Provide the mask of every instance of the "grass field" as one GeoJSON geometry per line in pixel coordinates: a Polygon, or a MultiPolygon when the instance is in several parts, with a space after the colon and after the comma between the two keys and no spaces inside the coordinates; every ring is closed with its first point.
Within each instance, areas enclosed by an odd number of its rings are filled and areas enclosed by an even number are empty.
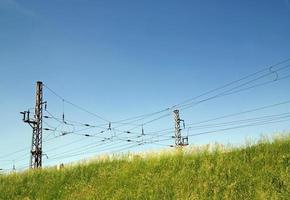
{"type": "Polygon", "coordinates": [[[241,200],[248,199],[290,199],[290,134],[270,141],[265,139],[253,145],[237,148],[193,148],[185,151],[179,150],[160,153],[156,154],[152,153],[145,156],[125,156],[112,159],[110,158],[92,161],[87,164],[67,166],[60,170],[54,168],[31,171],[0,176],[0,199],[76,199],[199,199],[237,199],[241,200]]]}

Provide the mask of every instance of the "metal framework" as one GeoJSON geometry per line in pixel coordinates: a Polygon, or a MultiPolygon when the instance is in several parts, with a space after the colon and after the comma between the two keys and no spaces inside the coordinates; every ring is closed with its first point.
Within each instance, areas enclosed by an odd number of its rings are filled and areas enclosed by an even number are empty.
{"type": "Polygon", "coordinates": [[[183,121],[184,124],[184,120],[182,120],[180,118],[179,114],[179,110],[174,110],[173,113],[174,113],[175,129],[175,146],[178,147],[187,146],[188,144],[188,137],[182,137],[181,132],[182,129],[180,127],[180,122],[183,121]]]}
{"type": "Polygon", "coordinates": [[[35,121],[33,129],[32,143],[31,152],[31,160],[30,164],[31,168],[38,168],[42,166],[42,115],[43,107],[42,109],[43,102],[42,104],[43,94],[43,87],[42,82],[38,81],[36,85],[36,93],[35,112],[35,121]]]}
{"type": "Polygon", "coordinates": [[[42,131],[43,103],[43,83],[39,80],[36,84],[36,97],[35,104],[34,119],[30,120],[30,110],[26,111],[20,113],[23,114],[23,121],[31,126],[33,130],[32,139],[31,153],[30,162],[30,168],[41,168],[42,164],[42,131]]]}

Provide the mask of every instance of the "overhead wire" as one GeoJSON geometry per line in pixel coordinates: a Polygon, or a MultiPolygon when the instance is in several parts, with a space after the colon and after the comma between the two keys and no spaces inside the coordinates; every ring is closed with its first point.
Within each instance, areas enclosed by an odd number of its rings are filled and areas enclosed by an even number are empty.
{"type": "Polygon", "coordinates": [[[89,111],[86,109],[76,104],[75,104],[68,100],[64,98],[60,95],[50,88],[45,84],[43,84],[43,86],[56,96],[64,102],[66,102],[68,104],[72,105],[74,107],[78,108],[78,109],[91,115],[96,117],[97,118],[107,122],[111,122],[110,121],[99,115],[90,111],[89,111]]]}
{"type": "MultiPolygon", "coordinates": [[[[134,122],[146,119],[147,118],[165,112],[170,112],[171,110],[176,108],[187,109],[187,106],[192,107],[190,106],[194,105],[211,99],[204,99],[200,101],[196,102],[191,102],[196,99],[227,87],[234,84],[242,81],[266,71],[267,70],[270,72],[266,74],[235,87],[228,90],[224,91],[216,96],[216,95],[210,98],[214,98],[240,92],[246,90],[263,85],[264,83],[251,86],[247,88],[240,88],[246,85],[269,75],[275,75],[275,79],[268,82],[275,82],[279,80],[285,79],[290,77],[290,76],[279,77],[278,71],[286,68],[290,66],[288,65],[281,68],[275,69],[273,68],[289,61],[290,59],[287,59],[269,67],[260,70],[256,72],[243,77],[237,80],[231,82],[224,85],[208,91],[202,94],[190,99],[184,101],[180,103],[159,111],[129,118],[122,120],[116,121],[111,122],[100,116],[81,107],[65,99],[54,91],[49,88],[45,85],[43,85],[55,95],[63,101],[63,105],[65,102],[98,118],[110,123],[115,123],[115,124],[119,123],[122,125],[130,125],[131,120],[135,120],[134,122]],[[122,123],[128,121],[128,123],[122,123]]],[[[170,115],[170,113],[168,113],[153,119],[147,121],[137,126],[143,126],[163,118],[170,115]]],[[[11,155],[26,150],[26,148],[20,150],[4,156],[11,155]]],[[[63,116],[64,114],[64,107],[63,109],[63,116]]],[[[79,130],[80,132],[85,130],[79,130]]],[[[130,130],[135,130],[134,128],[130,130]]]]}
{"type": "MultiPolygon", "coordinates": [[[[248,81],[248,82],[234,88],[228,89],[230,90],[223,91],[223,92],[208,98],[195,102],[194,102],[184,105],[185,106],[178,109],[183,110],[184,110],[189,108],[195,105],[197,105],[201,103],[203,103],[207,101],[211,100],[224,96],[233,94],[250,89],[252,89],[259,86],[264,85],[266,84],[260,84],[253,86],[229,93],[226,93],[231,91],[233,91],[232,90],[250,83],[261,78],[261,77],[265,77],[264,75],[260,77],[259,77],[254,80],[248,81]]],[[[168,113],[148,121],[144,123],[141,124],[144,125],[145,125],[153,122],[163,118],[171,115],[171,113],[168,113]]],[[[283,79],[281,77],[281,79],[277,79],[267,82],[267,84],[272,83],[283,79]]],[[[138,125],[130,129],[128,130],[130,131],[134,130],[137,128],[141,126],[142,125],[138,125]]],[[[290,78],[290,76],[287,76],[283,78],[290,78]]],[[[286,66],[289,67],[290,67],[290,65],[286,66]]],[[[269,75],[268,73],[267,76],[269,75]]]]}
{"type": "MultiPolygon", "coordinates": [[[[255,72],[242,77],[241,78],[230,82],[223,85],[207,91],[201,94],[186,100],[174,105],[161,110],[143,115],[132,117],[122,120],[116,121],[119,122],[127,121],[131,120],[146,117],[154,115],[159,114],[166,111],[170,111],[182,105],[192,101],[201,97],[222,89],[247,79],[254,76],[258,74],[266,71],[270,69],[273,70],[273,67],[275,67],[290,61],[290,58],[278,62],[277,63],[261,69],[255,72]]],[[[269,73],[273,73],[272,71],[269,73]]],[[[115,123],[114,121],[113,123],[115,123]]]]}
{"type": "MultiPolygon", "coordinates": [[[[220,119],[227,118],[231,116],[235,116],[252,112],[262,110],[268,108],[274,107],[282,105],[289,103],[290,103],[290,101],[283,101],[285,102],[280,102],[278,103],[265,106],[241,112],[228,115],[223,116],[216,118],[196,123],[191,123],[193,124],[197,124],[212,121],[220,119]]],[[[240,122],[244,122],[246,120],[252,120],[263,119],[271,117],[281,116],[282,114],[278,114],[280,115],[275,115],[265,116],[258,118],[253,118],[247,119],[236,121],[229,122],[227,123],[240,122]]],[[[216,125],[223,125],[223,123],[221,124],[213,124],[216,125]]],[[[158,135],[154,137],[159,137],[162,135],[158,135]]],[[[289,114],[290,113],[283,113],[284,114],[282,115],[289,114]]],[[[170,133],[172,132],[174,131],[170,131],[170,133]]],[[[189,128],[194,128],[192,127],[191,127],[189,128]]],[[[135,141],[133,140],[132,140],[130,141],[135,141]]],[[[190,123],[189,125],[191,125],[190,123]]],[[[208,126],[210,126],[209,124],[208,126]]]]}
{"type": "MultiPolygon", "coordinates": [[[[189,100],[184,101],[171,107],[172,108],[176,107],[180,105],[198,98],[199,97],[203,96],[218,90],[225,88],[229,86],[247,79],[267,70],[270,71],[266,74],[258,77],[259,78],[254,79],[230,89],[212,97],[193,103],[197,104],[216,98],[224,95],[228,95],[225,93],[235,89],[243,86],[260,79],[264,77],[268,76],[276,72],[276,76],[278,76],[278,71],[282,70],[289,67],[289,65],[273,70],[273,68],[282,64],[289,61],[290,59],[285,59],[287,60],[282,61],[263,69],[256,72],[243,77],[237,80],[231,82],[222,86],[209,91],[204,93],[189,100]]],[[[135,117],[137,118],[144,117],[148,117],[148,116],[170,110],[170,108],[168,108],[149,114],[142,115],[135,117]]],[[[159,117],[146,122],[142,124],[142,125],[151,123],[158,120],[168,116],[171,114],[164,114],[166,115],[159,116],[159,117]]],[[[185,109],[192,106],[192,105],[187,104],[185,109]]],[[[126,120],[119,120],[118,122],[123,122],[126,120]]],[[[60,95],[56,95],[59,97],[63,99],[60,95]]],[[[135,126],[139,128],[140,125],[135,126]]],[[[133,117],[129,119],[134,119],[134,117],[133,117]]],[[[253,88],[253,87],[254,86],[250,87],[253,88]]],[[[115,122],[113,122],[113,123],[117,123],[115,122]]],[[[278,80],[273,80],[276,81],[278,80]]],[[[232,94],[234,93],[229,93],[232,94]]],[[[127,120],[130,118],[126,119],[127,120]]]]}

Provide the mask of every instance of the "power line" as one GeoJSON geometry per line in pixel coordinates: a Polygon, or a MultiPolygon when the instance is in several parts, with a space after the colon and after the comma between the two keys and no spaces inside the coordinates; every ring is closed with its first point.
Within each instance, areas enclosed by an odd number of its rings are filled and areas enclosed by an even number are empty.
{"type": "MultiPolygon", "coordinates": [[[[271,73],[266,74],[258,77],[252,80],[248,81],[244,83],[234,87],[234,88],[229,89],[218,94],[208,98],[195,102],[189,103],[181,107],[180,110],[183,110],[191,107],[198,104],[211,100],[221,97],[237,93],[251,89],[265,85],[282,80],[289,77],[289,76],[281,78],[276,78],[273,80],[267,81],[267,82],[255,85],[254,85],[250,87],[239,90],[233,91],[234,90],[243,86],[247,85],[270,75],[272,75],[272,71],[271,73]]],[[[287,67],[282,67],[275,71],[278,71],[282,69],[289,68],[290,66],[290,65],[285,66],[287,67]]]]}
{"type": "MultiPolygon", "coordinates": [[[[217,120],[230,117],[233,116],[244,114],[252,112],[261,110],[282,105],[290,103],[290,101],[286,101],[282,102],[275,104],[265,106],[257,108],[250,110],[245,111],[232,114],[219,117],[208,120],[201,121],[196,123],[188,124],[190,125],[194,124],[198,124],[208,122],[217,120]]],[[[15,153],[21,152],[22,151],[27,149],[25,148],[20,150],[19,150],[10,154],[5,155],[6,157],[15,153]]],[[[162,131],[164,131],[163,129],[162,131]]],[[[77,141],[79,141],[78,139],[77,141]]],[[[2,157],[4,157],[3,155],[2,157]]]]}
{"type": "Polygon", "coordinates": [[[68,125],[76,126],[78,125],[88,127],[99,128],[103,129],[105,128],[104,126],[106,125],[107,127],[107,124],[95,125],[92,125],[88,123],[79,122],[79,121],[65,119],[64,122],[62,119],[55,117],[56,116],[52,114],[52,113],[47,110],[45,111],[50,115],[48,116],[44,116],[44,118],[49,119],[53,119],[63,124],[68,125]]]}
{"type": "MultiPolygon", "coordinates": [[[[190,102],[191,101],[200,97],[221,89],[225,88],[229,86],[247,79],[254,76],[267,70],[269,71],[268,73],[242,84],[230,89],[216,95],[212,97],[202,100],[198,102],[194,102],[189,104],[183,105],[186,106],[182,110],[193,106],[194,105],[210,100],[223,96],[236,93],[245,90],[254,88],[255,86],[238,91],[227,94],[227,92],[229,92],[233,90],[248,84],[265,77],[273,74],[274,73],[278,76],[277,72],[284,69],[288,68],[290,65],[287,65],[279,68],[275,70],[273,70],[273,68],[282,64],[289,61],[290,59],[285,59],[287,60],[282,61],[270,66],[258,71],[243,77],[235,81],[233,81],[220,87],[214,89],[204,93],[200,95],[190,99],[190,102]]],[[[142,115],[135,117],[136,118],[141,118],[134,121],[140,121],[138,120],[143,119],[153,115],[161,113],[165,111],[170,111],[171,109],[181,105],[187,102],[189,102],[189,100],[186,100],[179,104],[177,104],[171,107],[172,108],[168,108],[149,114],[142,115]]],[[[165,114],[156,118],[146,122],[140,125],[136,125],[136,128],[153,122],[168,116],[171,114],[165,114]]],[[[128,119],[118,121],[112,123],[122,122],[133,119],[135,118],[134,117],[130,118],[126,118],[128,119]]],[[[58,97],[64,99],[59,95],[57,94],[53,91],[58,97]]],[[[135,127],[131,129],[129,130],[134,130],[135,128],[135,127]]],[[[117,126],[119,127],[123,126],[121,125],[122,126],[117,126]]],[[[273,80],[276,81],[278,80],[273,80]]]]}
{"type": "MultiPolygon", "coordinates": [[[[282,113],[273,115],[266,115],[254,118],[249,118],[231,121],[220,123],[208,124],[197,126],[193,126],[186,128],[189,130],[207,129],[215,127],[233,125],[241,123],[252,122],[256,121],[257,122],[265,122],[263,123],[270,121],[270,122],[274,120],[288,118],[290,117],[290,113],[286,113],[282,113]]],[[[286,102],[285,102],[277,104],[273,104],[269,106],[260,107],[258,108],[242,112],[232,114],[219,117],[194,123],[188,124],[186,125],[192,125],[203,124],[207,122],[215,121],[221,119],[227,118],[232,116],[236,116],[256,111],[264,109],[269,108],[288,103],[290,103],[290,101],[286,102]]],[[[153,137],[151,138],[161,137],[168,134],[168,133],[172,133],[174,132],[171,127],[167,129],[165,129],[158,131],[151,132],[147,133],[147,136],[150,135],[153,137]],[[157,132],[158,133],[160,133],[163,132],[163,134],[156,135],[157,132]],[[152,134],[152,133],[156,133],[155,134],[152,134]],[[170,130],[172,131],[167,131],[170,130]]],[[[139,134],[135,132],[131,133],[137,134],[139,134]]]]}
{"type": "Polygon", "coordinates": [[[283,105],[289,104],[290,103],[289,99],[288,101],[285,101],[277,103],[264,106],[255,108],[248,110],[234,113],[213,118],[205,120],[203,120],[198,122],[187,124],[189,125],[193,125],[200,124],[204,123],[218,120],[231,117],[245,114],[254,112],[267,109],[283,105]]]}
{"type": "MultiPolygon", "coordinates": [[[[266,124],[269,123],[274,123],[282,121],[280,119],[288,118],[290,117],[290,113],[283,113],[281,114],[264,116],[257,118],[250,118],[242,120],[237,121],[228,122],[228,124],[222,124],[225,125],[233,125],[233,122],[235,123],[240,122],[238,123],[244,122],[242,123],[255,120],[259,119],[260,120],[264,120],[259,122],[247,124],[242,126],[237,126],[240,127],[249,126],[266,124]],[[273,118],[270,118],[271,117],[273,118]],[[281,121],[278,121],[279,120],[281,121]]],[[[89,146],[84,149],[82,148],[84,147],[75,150],[76,152],[72,155],[76,155],[74,154],[77,153],[77,155],[79,155],[77,152],[81,149],[86,150],[90,149],[95,148],[95,144],[91,144],[93,145],[93,147],[89,146]]],[[[153,143],[157,141],[149,142],[151,141],[143,141],[144,144],[149,143],[153,143]]],[[[229,130],[234,128],[225,128],[227,129],[220,129],[217,131],[224,130],[229,130]]],[[[139,142],[132,140],[130,141],[140,143],[140,140],[139,142]]],[[[196,127],[189,127],[189,129],[194,128],[196,127]]],[[[62,153],[65,153],[70,152],[70,150],[68,151],[62,153]]],[[[152,139],[157,137],[159,136],[154,136],[156,137],[152,137],[152,139]]],[[[83,151],[82,154],[86,152],[88,151],[83,151]]],[[[108,145],[107,148],[109,151],[108,145]]],[[[210,131],[213,132],[215,131],[210,131]]],[[[233,127],[235,128],[237,127],[233,127]]],[[[113,143],[112,145],[114,145],[113,143]]],[[[57,155],[59,155],[58,153],[57,155]]]]}
{"type": "Polygon", "coordinates": [[[247,75],[236,80],[230,82],[218,87],[201,94],[195,97],[191,98],[173,106],[174,107],[180,107],[178,106],[188,103],[186,102],[190,102],[198,98],[214,92],[220,90],[229,86],[237,83],[247,79],[261,73],[271,69],[274,67],[278,66],[287,62],[290,61],[290,58],[287,59],[282,61],[277,62],[277,63],[270,66],[264,68],[253,73],[247,75]]]}
{"type": "MultiPolygon", "coordinates": [[[[129,118],[122,120],[111,122],[96,114],[92,112],[65,99],[54,91],[49,88],[45,85],[43,86],[50,91],[56,96],[64,102],[71,105],[100,119],[109,123],[122,124],[118,127],[125,125],[131,125],[132,120],[139,121],[166,112],[170,112],[174,108],[180,107],[183,110],[203,102],[211,100],[219,97],[228,95],[251,89],[257,87],[289,78],[290,76],[279,77],[278,72],[285,69],[289,67],[290,65],[283,66],[276,69],[275,67],[279,66],[289,61],[290,59],[287,59],[276,64],[265,68],[248,75],[219,87],[215,88],[195,97],[184,101],[180,103],[159,111],[129,118]],[[237,84],[235,83],[242,83],[231,88],[221,92],[213,96],[196,102],[192,102],[192,101],[201,97],[222,89],[227,88],[232,85],[237,84]],[[243,87],[248,85],[268,76],[272,76],[275,75],[275,79],[262,83],[261,83],[244,88],[243,87]],[[243,83],[241,81],[247,80],[252,77],[254,78],[248,81],[243,83]],[[257,77],[255,77],[263,72],[267,73],[257,77]],[[122,123],[128,121],[128,123],[122,123]],[[268,71],[268,73],[265,72],[268,71]]],[[[171,113],[167,113],[156,118],[149,120],[141,124],[139,124],[128,130],[133,130],[141,126],[146,125],[163,118],[171,115],[171,113]]],[[[77,130],[73,130],[72,134],[90,137],[92,136],[89,134],[77,134],[78,132],[82,132],[89,129],[81,129],[77,130]]],[[[86,126],[90,128],[95,127],[94,125],[76,122],[70,121],[75,124],[79,123],[79,125],[86,126]]],[[[4,157],[8,155],[12,155],[20,152],[25,149],[22,149],[17,151],[10,154],[4,155],[4,157]]],[[[56,121],[61,122],[62,121],[54,117],[50,117],[56,121]]],[[[63,116],[64,114],[64,104],[63,106],[63,116]]],[[[75,125],[63,123],[65,124],[74,126],[75,125]]],[[[104,129],[101,125],[99,128],[104,129]]],[[[105,126],[106,124],[102,125],[105,126]]]]}
{"type": "MultiPolygon", "coordinates": [[[[204,123],[218,120],[231,117],[245,114],[258,111],[275,107],[283,105],[288,104],[290,103],[290,101],[283,101],[285,102],[281,102],[274,104],[268,105],[256,108],[253,109],[240,112],[231,114],[218,117],[206,120],[205,120],[198,122],[187,124],[188,125],[200,124],[204,123]]],[[[150,135],[170,130],[173,128],[167,128],[169,129],[165,129],[157,131],[150,132],[146,133],[146,135],[150,135]]],[[[125,131],[117,130],[121,133],[126,133],[139,134],[141,134],[136,132],[130,131],[125,131]]],[[[260,118],[251,118],[251,120],[255,120],[260,119],[260,118]]],[[[273,117],[271,116],[263,116],[262,118],[269,117],[273,117]]],[[[170,131],[166,133],[171,133],[174,131],[170,131]]],[[[219,124],[215,124],[213,125],[217,125],[219,124]]],[[[212,125],[208,125],[206,126],[210,126],[212,125]]]]}
{"type": "MultiPolygon", "coordinates": [[[[163,112],[170,111],[181,106],[182,105],[192,101],[201,97],[222,89],[247,79],[263,72],[268,71],[269,71],[268,75],[271,74],[273,74],[273,71],[270,71],[275,67],[290,61],[290,58],[287,59],[282,61],[277,62],[277,63],[270,66],[264,68],[253,73],[247,75],[241,78],[230,82],[216,88],[210,90],[194,97],[186,100],[174,105],[161,110],[143,115],[132,117],[122,120],[117,121],[117,122],[121,122],[129,120],[138,119],[137,121],[140,120],[139,118],[143,119],[154,115],[159,114],[163,112]]],[[[288,64],[287,67],[289,66],[288,64]]]]}
{"type": "MultiPolygon", "coordinates": [[[[259,123],[252,123],[245,125],[238,126],[227,128],[210,131],[204,132],[188,135],[189,136],[196,136],[204,134],[214,133],[217,132],[230,130],[247,127],[254,126],[263,125],[267,124],[283,122],[287,121],[289,120],[277,120],[275,121],[259,123]]],[[[122,149],[118,149],[117,152],[121,152],[123,150],[129,149],[134,147],[139,146],[143,144],[156,144],[159,142],[170,140],[173,138],[169,138],[171,139],[165,139],[157,141],[150,142],[146,142],[130,145],[127,144],[120,146],[114,148],[118,148],[122,147],[122,149]]],[[[58,157],[53,158],[53,159],[57,159],[68,158],[86,154],[96,153],[96,150],[93,151],[91,151],[87,152],[87,151],[79,153],[72,154],[58,157]]],[[[100,151],[99,149],[97,152],[107,151],[108,150],[112,150],[112,148],[107,148],[100,151]]],[[[168,145],[163,145],[166,146],[168,145]]],[[[169,144],[168,146],[170,146],[169,144]]]]}
{"type": "Polygon", "coordinates": [[[193,130],[204,129],[209,128],[222,126],[226,126],[239,123],[245,123],[251,121],[249,122],[260,121],[267,121],[275,119],[285,118],[289,118],[290,116],[290,112],[286,113],[284,113],[275,115],[271,115],[265,116],[254,118],[249,118],[240,120],[236,120],[227,122],[220,123],[208,124],[201,126],[193,126],[187,129],[193,130]]]}
{"type": "MultiPolygon", "coordinates": [[[[286,78],[290,78],[290,76],[286,76],[281,78],[273,80],[263,84],[259,84],[254,86],[248,87],[250,88],[245,88],[242,90],[235,91],[230,93],[226,93],[232,91],[233,89],[233,88],[225,91],[223,92],[208,98],[201,100],[197,102],[190,103],[185,105],[185,107],[180,108],[180,110],[184,110],[204,102],[218,98],[224,96],[233,94],[250,89],[271,83],[281,80],[285,79],[286,78]]],[[[142,124],[143,125],[145,125],[153,122],[163,118],[171,115],[171,113],[168,113],[153,119],[142,124]]],[[[142,125],[138,125],[130,129],[128,130],[130,131],[134,130],[137,128],[141,126],[142,125]]],[[[235,89],[242,86],[238,86],[234,88],[234,90],[235,89]]],[[[261,78],[259,76],[258,78],[254,80],[257,80],[261,78]]],[[[249,81],[252,82],[253,80],[249,81]]],[[[245,83],[248,84],[249,82],[245,83]]],[[[290,65],[287,66],[290,67],[290,65]]],[[[265,77],[264,74],[263,77],[265,77]]],[[[243,85],[245,85],[244,83],[243,85]]]]}
{"type": "Polygon", "coordinates": [[[255,123],[244,125],[237,126],[228,128],[221,129],[213,131],[209,131],[193,134],[187,136],[195,136],[202,135],[206,134],[213,133],[217,132],[230,130],[243,128],[247,127],[258,126],[271,124],[275,123],[286,122],[290,120],[288,119],[286,120],[281,120],[266,122],[259,123],[255,123]]]}
{"type": "Polygon", "coordinates": [[[67,100],[58,94],[53,90],[50,88],[45,84],[44,83],[44,87],[48,89],[49,91],[62,100],[62,101],[67,103],[68,104],[72,105],[74,107],[78,108],[79,110],[83,110],[82,111],[87,113],[100,119],[107,122],[111,122],[110,121],[99,115],[90,111],[89,111],[86,109],[76,104],[72,103],[72,102],[67,100]]]}
{"type": "MultiPolygon", "coordinates": [[[[282,120],[277,119],[276,120],[272,120],[260,122],[251,123],[235,126],[226,128],[218,129],[207,131],[197,133],[193,134],[188,134],[188,136],[193,137],[201,135],[209,134],[213,133],[217,133],[218,132],[231,130],[244,128],[248,127],[259,126],[265,125],[278,123],[285,122],[289,121],[289,119],[280,119],[282,120]]],[[[165,141],[170,140],[173,138],[170,138],[161,140],[159,141],[165,141]]],[[[289,115],[288,118],[290,117],[289,115]]]]}
{"type": "MultiPolygon", "coordinates": [[[[128,142],[132,140],[123,140],[117,137],[111,137],[113,138],[106,138],[101,141],[100,140],[97,144],[96,142],[89,144],[85,146],[83,146],[80,148],[75,149],[75,147],[72,151],[79,151],[81,149],[86,148],[84,149],[90,148],[88,149],[93,148],[99,143],[100,145],[100,143],[104,142],[106,143],[101,144],[101,146],[109,142],[113,142],[113,140],[111,140],[115,138],[120,141],[119,142],[119,143],[122,142],[120,143],[124,142],[128,142]]],[[[68,152],[69,152],[72,150],[69,150],[65,152],[60,153],[62,154],[68,152]]],[[[111,145],[115,145],[116,144],[112,143],[111,145]]],[[[108,147],[108,146],[109,145],[105,146],[108,147]]]]}
{"type": "MultiPolygon", "coordinates": [[[[221,129],[210,131],[193,134],[189,135],[190,136],[195,136],[205,134],[213,133],[222,131],[231,130],[239,128],[248,127],[252,126],[263,125],[273,123],[283,122],[287,120],[276,120],[278,119],[266,122],[252,123],[244,125],[237,126],[228,128],[221,129]]],[[[62,156],[54,158],[52,158],[52,160],[64,158],[74,157],[80,155],[84,155],[85,153],[89,153],[88,154],[96,152],[97,151],[93,151],[87,152],[86,151],[84,152],[78,153],[62,156]]],[[[145,141],[141,144],[157,144],[158,146],[157,142],[168,141],[166,140],[171,140],[171,137],[170,139],[160,140],[150,142],[146,141],[145,141]]],[[[135,146],[139,146],[140,144],[139,142],[137,145],[135,144],[129,147],[128,144],[120,146],[121,147],[126,147],[123,149],[128,149],[133,147],[135,146]]],[[[107,147],[104,149],[97,152],[107,151],[105,150],[110,150],[113,148],[109,148],[107,147]]],[[[172,146],[170,145],[162,145],[165,146],[172,146]]],[[[114,147],[114,148],[118,148],[119,146],[118,147],[114,147]]],[[[58,154],[56,155],[60,155],[62,154],[58,154]]],[[[279,116],[279,113],[278,115],[275,116],[279,116]]],[[[88,150],[87,147],[86,149],[88,150]]],[[[69,152],[71,151],[66,151],[69,152]]],[[[286,114],[285,112],[284,114],[286,114]]],[[[282,115],[281,113],[280,115],[282,115]]],[[[265,115],[264,117],[266,117],[265,115]]],[[[120,151],[119,149],[118,151],[120,151]]]]}
{"type": "Polygon", "coordinates": [[[0,158],[3,158],[8,157],[17,153],[22,152],[23,152],[23,151],[28,149],[29,151],[30,147],[31,146],[27,147],[26,147],[18,150],[11,153],[6,154],[2,156],[0,156],[0,158]]]}
{"type": "MultiPolygon", "coordinates": [[[[126,119],[113,122],[114,123],[122,122],[134,119],[137,119],[134,121],[138,121],[142,119],[147,118],[154,115],[159,114],[166,111],[170,111],[172,109],[182,105],[193,100],[211,93],[220,90],[229,86],[247,79],[268,70],[269,72],[266,74],[248,82],[243,84],[236,87],[237,88],[254,81],[269,75],[275,74],[278,71],[283,69],[289,67],[289,65],[273,70],[273,68],[289,61],[290,59],[286,59],[275,64],[257,71],[241,78],[237,80],[231,82],[224,85],[208,91],[204,93],[193,98],[187,100],[175,105],[165,109],[155,112],[147,114],[129,118],[126,119]]],[[[71,104],[72,103],[68,101],[51,89],[49,88],[45,85],[46,89],[47,88],[54,94],[59,98],[66,102],[71,104]]],[[[171,114],[166,114],[161,116],[146,123],[150,123],[162,118],[170,115],[171,114]]],[[[218,96],[215,96],[208,99],[203,100],[200,102],[196,102],[199,103],[203,102],[205,101],[213,99],[211,98],[216,98],[222,94],[218,94],[218,96]]],[[[79,108],[91,114],[93,113],[83,108],[79,108]]],[[[227,91],[230,91],[236,88],[233,88],[229,90],[227,91]]],[[[80,107],[77,105],[73,105],[78,107],[80,107]]],[[[104,120],[108,122],[110,121],[106,120],[104,120]]],[[[187,106],[189,105],[184,105],[187,106]]]]}

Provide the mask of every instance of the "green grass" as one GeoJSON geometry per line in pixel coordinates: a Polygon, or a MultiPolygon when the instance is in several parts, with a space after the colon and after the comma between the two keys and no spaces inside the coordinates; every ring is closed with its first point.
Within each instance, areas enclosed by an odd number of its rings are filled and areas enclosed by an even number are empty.
{"type": "Polygon", "coordinates": [[[125,155],[121,158],[96,160],[86,164],[67,167],[59,171],[54,168],[30,171],[2,176],[0,178],[0,199],[10,200],[15,199],[126,199],[242,199],[290,199],[290,136],[286,135],[279,139],[268,141],[263,140],[253,145],[248,145],[242,148],[209,148],[187,151],[162,152],[157,155],[153,153],[146,156],[138,156],[129,160],[125,155]]]}

